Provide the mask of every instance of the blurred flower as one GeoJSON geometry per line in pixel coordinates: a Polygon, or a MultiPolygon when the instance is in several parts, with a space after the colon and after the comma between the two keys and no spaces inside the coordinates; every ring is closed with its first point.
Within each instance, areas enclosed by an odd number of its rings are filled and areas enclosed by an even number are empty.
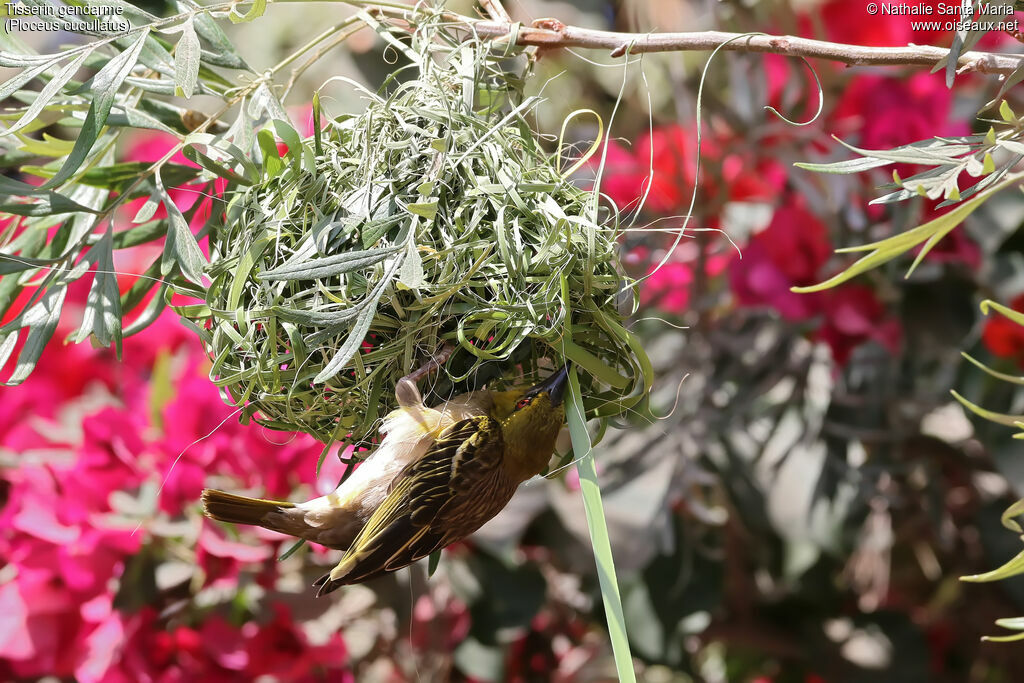
{"type": "MultiPolygon", "coordinates": [[[[983,342],[990,352],[997,356],[1015,361],[1019,367],[1024,368],[1024,327],[1000,314],[993,312],[986,321],[982,337],[983,342]]],[[[1015,296],[1009,305],[1015,311],[1024,312],[1024,293],[1015,296]]]]}
{"type": "Polygon", "coordinates": [[[451,651],[468,636],[470,627],[470,617],[466,605],[459,599],[449,596],[441,596],[436,595],[422,595],[416,600],[413,610],[411,632],[410,636],[413,646],[422,649],[430,649],[444,651],[451,651]],[[443,603],[438,610],[435,600],[443,603]]]}
{"type": "Polygon", "coordinates": [[[831,0],[820,8],[820,23],[805,22],[804,35],[814,36],[811,27],[823,27],[828,40],[870,46],[903,46],[909,43],[924,44],[937,44],[952,35],[951,31],[933,30],[926,26],[927,21],[918,23],[918,19],[934,19],[938,5],[943,4],[943,0],[925,0],[914,5],[931,6],[933,17],[924,17],[904,15],[873,15],[864,10],[864,5],[843,0],[831,0]]]}
{"type": "MultiPolygon", "coordinates": [[[[867,75],[854,78],[846,88],[833,114],[833,120],[843,136],[849,132],[857,132],[859,147],[874,150],[888,149],[941,135],[947,136],[966,135],[970,129],[961,121],[950,122],[949,117],[952,106],[952,93],[945,85],[943,75],[920,72],[906,78],[901,78],[867,75]]],[[[912,168],[904,164],[896,167],[904,178],[912,173],[912,168]]]]}
{"type": "MultiPolygon", "coordinates": [[[[648,307],[652,306],[670,313],[681,314],[689,310],[691,288],[694,280],[694,268],[698,265],[690,260],[685,262],[672,260],[658,268],[656,263],[649,268],[647,278],[639,286],[639,301],[641,306],[648,307]]],[[[731,256],[718,254],[709,256],[705,264],[706,277],[717,277],[731,261],[731,256]]]]}
{"type": "Polygon", "coordinates": [[[884,306],[870,287],[858,284],[846,284],[825,292],[822,308],[825,318],[817,336],[830,346],[835,363],[844,365],[856,347],[868,341],[877,342],[894,354],[898,352],[902,339],[902,330],[898,319],[888,316],[884,306]]]}
{"type": "Polygon", "coordinates": [[[254,679],[263,676],[282,681],[292,681],[303,680],[315,673],[334,672],[331,680],[346,683],[354,681],[350,673],[341,672],[348,657],[344,643],[339,634],[333,634],[324,645],[312,646],[299,626],[294,622],[288,607],[276,603],[273,607],[274,617],[272,621],[264,625],[249,622],[241,629],[246,638],[248,657],[247,675],[254,679]]]}
{"type": "Polygon", "coordinates": [[[731,289],[741,306],[768,306],[778,311],[783,318],[794,321],[809,318],[818,312],[821,296],[814,294],[798,294],[790,291],[790,287],[812,285],[823,279],[819,271],[829,258],[832,250],[825,227],[813,214],[800,206],[786,205],[777,209],[768,227],[755,235],[740,257],[734,259],[729,270],[731,289]]]}
{"type": "Polygon", "coordinates": [[[266,544],[255,546],[227,539],[220,527],[208,520],[204,519],[197,544],[196,560],[205,577],[205,585],[230,585],[237,584],[241,568],[245,565],[262,563],[273,557],[272,547],[266,544]]]}
{"type": "MultiPolygon", "coordinates": [[[[632,151],[616,143],[610,143],[601,188],[616,204],[621,211],[634,210],[647,191],[644,207],[647,212],[669,214],[684,211],[689,203],[696,176],[696,133],[676,124],[657,127],[641,135],[632,146],[632,151]]],[[[706,138],[701,143],[702,161],[715,158],[720,154],[714,143],[706,138]]],[[[707,173],[702,173],[702,190],[710,192],[707,173]]]]}

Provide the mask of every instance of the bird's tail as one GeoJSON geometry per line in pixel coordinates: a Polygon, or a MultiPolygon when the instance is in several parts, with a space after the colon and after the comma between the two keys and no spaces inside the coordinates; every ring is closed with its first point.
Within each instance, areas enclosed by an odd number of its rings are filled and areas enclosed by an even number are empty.
{"type": "Polygon", "coordinates": [[[201,496],[204,513],[209,517],[220,521],[232,523],[262,526],[275,528],[269,525],[268,514],[295,507],[294,503],[252,498],[228,493],[212,489],[204,489],[201,496]]]}

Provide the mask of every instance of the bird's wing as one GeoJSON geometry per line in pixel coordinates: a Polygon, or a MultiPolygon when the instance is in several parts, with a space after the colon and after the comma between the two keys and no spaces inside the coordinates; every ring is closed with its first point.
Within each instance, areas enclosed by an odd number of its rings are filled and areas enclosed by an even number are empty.
{"type": "Polygon", "coordinates": [[[386,498],[373,514],[334,570],[317,581],[320,596],[346,584],[357,583],[382,573],[403,567],[461,538],[458,525],[461,509],[452,503],[470,493],[484,501],[502,466],[503,445],[500,425],[492,417],[480,415],[462,420],[445,429],[425,454],[396,477],[386,498]]]}

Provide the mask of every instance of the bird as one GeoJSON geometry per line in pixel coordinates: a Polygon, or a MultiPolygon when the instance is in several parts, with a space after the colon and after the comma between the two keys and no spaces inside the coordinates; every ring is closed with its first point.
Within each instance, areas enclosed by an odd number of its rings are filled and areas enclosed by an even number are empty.
{"type": "Polygon", "coordinates": [[[378,448],[332,493],[301,503],[252,498],[207,488],[200,497],[206,516],[227,523],[259,526],[345,551],[337,566],[314,583],[318,596],[400,569],[472,534],[504,508],[520,484],[544,471],[551,458],[565,418],[563,400],[569,369],[565,366],[534,386],[503,391],[478,390],[457,396],[433,408],[426,406],[414,381],[404,378],[396,385],[397,408],[386,416],[379,431],[384,435],[378,448]]]}

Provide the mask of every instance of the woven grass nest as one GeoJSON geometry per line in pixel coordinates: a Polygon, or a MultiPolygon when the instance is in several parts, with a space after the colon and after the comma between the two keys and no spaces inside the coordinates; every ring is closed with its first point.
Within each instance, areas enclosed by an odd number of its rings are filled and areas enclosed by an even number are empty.
{"type": "Polygon", "coordinates": [[[279,160],[264,158],[263,180],[240,191],[229,204],[225,228],[211,236],[211,283],[206,295],[210,318],[199,327],[214,365],[210,374],[231,403],[245,408],[242,414],[275,429],[302,430],[325,442],[362,442],[374,437],[380,418],[395,406],[394,384],[449,342],[457,350],[428,388],[437,400],[472,388],[533,381],[568,360],[576,364],[589,417],[612,416],[627,410],[647,394],[646,359],[636,339],[623,327],[621,305],[628,285],[618,265],[613,211],[598,208],[597,196],[570,183],[553,153],[545,152],[526,118],[537,100],[520,96],[521,76],[503,71],[485,43],[437,34],[398,46],[408,54],[415,77],[372,94],[362,115],[326,121],[318,131],[279,160]]]}

